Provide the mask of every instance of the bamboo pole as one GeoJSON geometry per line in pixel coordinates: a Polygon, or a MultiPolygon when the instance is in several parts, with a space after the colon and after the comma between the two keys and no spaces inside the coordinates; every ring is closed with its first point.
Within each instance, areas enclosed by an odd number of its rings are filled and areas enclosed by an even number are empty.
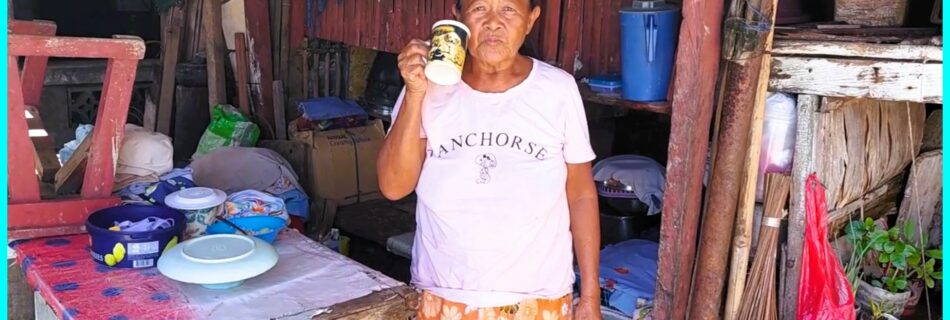
{"type": "MultiPolygon", "coordinates": [[[[766,36],[757,85],[752,127],[750,134],[751,140],[747,154],[744,182],[740,195],[736,220],[736,230],[733,240],[733,251],[728,282],[726,291],[725,320],[734,320],[740,306],[740,300],[744,293],[749,261],[749,257],[752,241],[752,232],[759,161],[763,134],[763,125],[766,101],[768,94],[768,85],[771,68],[771,51],[774,35],[774,28],[770,28],[766,36]]],[[[771,11],[770,21],[775,21],[776,10],[771,11]]],[[[773,0],[772,7],[776,7],[777,3],[773,0]]]]}
{"type": "Polygon", "coordinates": [[[689,319],[718,319],[732,238],[739,197],[741,181],[744,177],[749,148],[750,131],[756,109],[764,107],[755,103],[766,42],[773,27],[771,18],[776,0],[759,0],[750,2],[735,2],[726,23],[727,32],[723,50],[725,81],[720,85],[724,86],[721,109],[722,117],[716,143],[717,150],[709,184],[709,199],[703,221],[696,268],[694,277],[689,319]]]}
{"type": "MultiPolygon", "coordinates": [[[[723,1],[683,0],[682,5],[683,21],[680,29],[676,57],[676,68],[672,85],[672,108],[666,193],[663,202],[664,218],[662,222],[657,278],[653,315],[654,319],[685,319],[689,302],[691,275],[694,265],[702,190],[703,171],[709,138],[709,132],[712,114],[721,43],[721,26],[723,11],[723,1]]],[[[570,6],[565,4],[564,8],[569,11],[570,6]]],[[[566,13],[565,20],[571,21],[566,13]]]]}

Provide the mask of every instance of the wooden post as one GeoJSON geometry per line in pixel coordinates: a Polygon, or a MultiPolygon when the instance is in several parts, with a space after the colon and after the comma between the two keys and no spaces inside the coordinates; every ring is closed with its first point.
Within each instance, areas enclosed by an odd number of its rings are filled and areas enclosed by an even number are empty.
{"type": "Polygon", "coordinates": [[[756,21],[765,23],[772,29],[771,16],[775,0],[761,0],[756,8],[742,10],[741,6],[755,6],[756,3],[734,2],[731,18],[727,18],[727,24],[734,28],[727,31],[723,52],[726,60],[724,68],[725,78],[721,109],[722,119],[717,137],[717,151],[713,156],[715,160],[711,172],[708,188],[709,192],[703,221],[690,308],[690,319],[717,319],[721,308],[723,288],[727,273],[729,250],[732,238],[740,189],[749,143],[749,136],[754,110],[757,85],[762,62],[762,55],[768,32],[755,31],[741,23],[730,25],[729,20],[756,21]],[[747,17],[741,12],[766,12],[767,16],[747,17]]]}
{"type": "Polygon", "coordinates": [[[252,90],[257,89],[260,95],[257,104],[260,108],[254,111],[261,121],[262,138],[272,138],[276,134],[273,101],[273,75],[274,71],[272,62],[271,41],[268,4],[268,0],[243,0],[245,8],[245,17],[247,24],[247,36],[249,40],[249,54],[251,69],[252,90]]]}
{"type": "Polygon", "coordinates": [[[685,0],[683,4],[683,20],[680,31],[673,86],[671,125],[667,171],[667,184],[663,204],[664,217],[662,221],[654,315],[654,319],[685,319],[694,259],[703,177],[720,55],[720,31],[722,23],[723,1],[685,0]]]}
{"type": "Polygon", "coordinates": [[[235,63],[236,67],[236,87],[238,95],[238,108],[240,112],[247,116],[251,116],[251,104],[249,96],[250,91],[249,84],[249,64],[245,33],[235,33],[234,36],[235,55],[236,59],[235,63]]]}
{"type": "MultiPolygon", "coordinates": [[[[920,236],[924,233],[929,233],[932,225],[939,218],[942,196],[942,149],[923,153],[917,157],[911,167],[910,174],[901,204],[898,216],[898,223],[903,223],[908,220],[915,225],[915,232],[909,239],[920,245],[920,236]]],[[[925,243],[923,247],[927,247],[930,243],[925,243]]]]}
{"type": "Polygon", "coordinates": [[[540,23],[541,25],[535,27],[535,29],[541,29],[542,33],[539,51],[540,57],[546,61],[556,61],[558,50],[561,22],[561,6],[562,0],[545,0],[542,9],[542,17],[540,23]]]}
{"type": "Polygon", "coordinates": [[[279,50],[279,63],[277,68],[279,76],[275,78],[284,82],[285,83],[289,82],[289,77],[290,53],[291,47],[290,43],[291,5],[291,0],[281,0],[280,3],[281,13],[280,36],[277,41],[279,50]]]}
{"type": "MultiPolygon", "coordinates": [[[[774,28],[770,28],[766,36],[764,48],[756,91],[750,135],[751,140],[748,149],[742,188],[739,196],[738,209],[735,222],[736,228],[732,243],[734,249],[730,265],[725,310],[725,320],[734,320],[740,308],[740,303],[745,291],[746,278],[749,268],[749,258],[752,242],[752,233],[759,162],[763,133],[764,115],[768,93],[768,82],[770,73],[771,59],[770,52],[773,42],[774,28]]],[[[775,22],[776,10],[772,10],[770,20],[775,22]]],[[[773,2],[772,8],[777,4],[773,2]]]]}
{"type": "Polygon", "coordinates": [[[800,262],[804,237],[805,201],[805,182],[809,174],[814,171],[814,135],[815,125],[814,121],[815,113],[818,109],[820,97],[812,95],[799,95],[797,103],[797,118],[796,139],[792,172],[792,186],[788,219],[787,252],[784,268],[784,289],[778,294],[781,300],[780,309],[781,319],[795,319],[797,311],[798,289],[801,266],[800,262]]]}
{"type": "Polygon", "coordinates": [[[572,74],[575,73],[574,65],[576,55],[579,54],[580,46],[580,30],[583,1],[579,0],[564,0],[561,26],[567,26],[563,30],[559,44],[558,65],[563,69],[572,74]]]}
{"type": "MultiPolygon", "coordinates": [[[[291,101],[298,99],[304,98],[307,85],[304,81],[306,81],[306,76],[304,62],[304,56],[301,52],[306,44],[305,40],[306,28],[306,1],[291,1],[291,6],[289,33],[289,47],[292,52],[289,52],[289,70],[285,76],[286,85],[288,90],[288,95],[291,101]]],[[[398,5],[402,1],[396,1],[398,5]]]]}
{"type": "Polygon", "coordinates": [[[275,80],[273,83],[275,119],[275,140],[287,140],[287,122],[286,120],[284,92],[283,82],[279,80],[275,80]]]}
{"type": "Polygon", "coordinates": [[[208,82],[209,110],[213,110],[213,106],[227,103],[226,83],[226,79],[224,63],[227,59],[223,34],[221,15],[221,1],[217,0],[203,0],[203,33],[205,40],[205,49],[207,60],[208,82]]]}
{"type": "Polygon", "coordinates": [[[168,136],[173,136],[171,131],[174,100],[175,72],[178,61],[181,37],[181,31],[183,23],[183,8],[174,5],[167,13],[168,22],[166,26],[167,30],[163,29],[162,32],[165,33],[163,41],[161,83],[160,87],[158,111],[156,127],[157,131],[168,136]]]}

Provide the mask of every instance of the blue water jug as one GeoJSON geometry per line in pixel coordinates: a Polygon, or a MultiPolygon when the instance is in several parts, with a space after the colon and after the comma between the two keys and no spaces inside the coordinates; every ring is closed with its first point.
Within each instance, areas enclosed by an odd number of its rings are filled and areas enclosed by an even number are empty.
{"type": "Polygon", "coordinates": [[[671,76],[680,21],[680,8],[661,0],[657,1],[645,1],[637,0],[632,7],[620,10],[621,41],[621,59],[623,86],[622,98],[629,100],[645,102],[666,100],[671,76]]]}

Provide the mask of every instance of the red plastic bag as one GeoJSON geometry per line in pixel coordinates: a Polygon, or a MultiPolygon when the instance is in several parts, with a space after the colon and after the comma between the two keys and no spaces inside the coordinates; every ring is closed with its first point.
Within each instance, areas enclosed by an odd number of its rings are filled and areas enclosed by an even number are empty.
{"type": "Polygon", "coordinates": [[[827,214],[825,190],[813,172],[806,180],[805,209],[805,235],[803,247],[801,274],[798,299],[797,318],[807,320],[855,320],[854,296],[849,282],[844,272],[843,267],[827,239],[827,214]]]}

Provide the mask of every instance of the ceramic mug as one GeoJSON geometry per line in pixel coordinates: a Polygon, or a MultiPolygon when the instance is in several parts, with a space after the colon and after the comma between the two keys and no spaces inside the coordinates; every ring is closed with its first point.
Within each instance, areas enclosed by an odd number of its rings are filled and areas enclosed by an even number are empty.
{"type": "Polygon", "coordinates": [[[205,208],[189,210],[179,210],[185,215],[187,223],[184,238],[189,239],[200,236],[205,234],[208,226],[216,222],[216,217],[221,214],[224,205],[216,205],[216,206],[205,208]]]}
{"type": "Polygon", "coordinates": [[[433,25],[430,39],[431,47],[427,55],[427,62],[425,70],[425,74],[428,79],[434,83],[441,85],[453,85],[457,83],[461,80],[461,76],[465,61],[468,44],[467,42],[470,34],[469,30],[463,23],[453,20],[442,20],[437,22],[433,25]]]}

